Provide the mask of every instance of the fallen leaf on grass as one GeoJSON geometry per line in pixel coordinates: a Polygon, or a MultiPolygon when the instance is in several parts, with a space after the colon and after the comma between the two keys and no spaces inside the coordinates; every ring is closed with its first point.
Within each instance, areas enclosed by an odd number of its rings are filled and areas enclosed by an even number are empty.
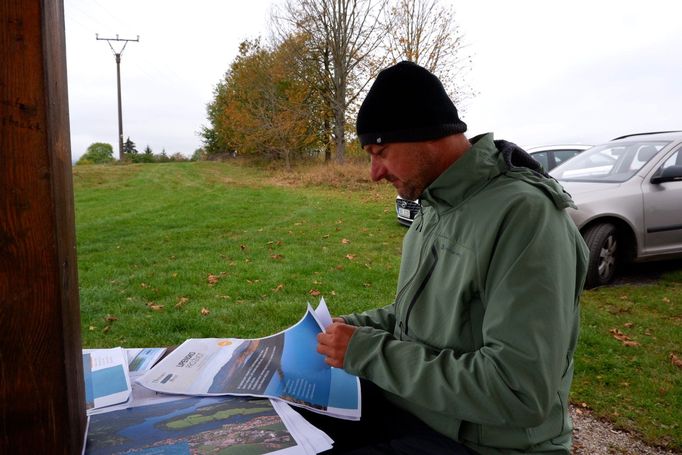
{"type": "Polygon", "coordinates": [[[180,308],[189,302],[189,298],[185,297],[180,297],[178,300],[177,305],[176,303],[175,308],[180,308]]]}
{"type": "Polygon", "coordinates": [[[309,292],[310,295],[314,296],[318,296],[322,293],[320,291],[315,289],[311,289],[309,292]]]}
{"type": "Polygon", "coordinates": [[[275,255],[271,255],[271,258],[275,260],[280,260],[284,258],[284,256],[280,254],[273,254],[275,255]]]}
{"type": "Polygon", "coordinates": [[[107,323],[111,323],[118,320],[118,318],[112,315],[107,315],[104,319],[107,323]]]}
{"type": "Polygon", "coordinates": [[[246,245],[242,244],[241,243],[240,248],[242,251],[246,249],[247,247],[246,245]]]}
{"type": "Polygon", "coordinates": [[[626,322],[628,323],[624,323],[623,326],[627,328],[630,328],[634,327],[634,323],[630,322],[626,322]]]}
{"type": "Polygon", "coordinates": [[[111,327],[111,326],[108,325],[104,327],[102,331],[104,333],[108,333],[111,327]]]}
{"type": "Polygon", "coordinates": [[[276,288],[273,289],[273,292],[277,292],[283,289],[284,287],[284,285],[282,284],[278,284],[276,288]]]}
{"type": "Polygon", "coordinates": [[[624,333],[617,328],[613,328],[609,331],[615,339],[622,342],[624,346],[631,347],[637,346],[641,345],[638,342],[631,340],[629,336],[624,333]]]}
{"type": "Polygon", "coordinates": [[[341,241],[342,244],[349,244],[350,242],[350,240],[343,238],[341,241]]]}
{"type": "Polygon", "coordinates": [[[90,327],[89,325],[89,329],[90,331],[94,331],[98,328],[96,327],[91,325],[90,327]]]}
{"type": "Polygon", "coordinates": [[[666,297],[663,297],[662,301],[665,303],[670,303],[670,299],[666,297]]]}
{"type": "Polygon", "coordinates": [[[671,363],[675,366],[679,368],[682,368],[682,360],[673,353],[670,353],[670,355],[671,363]]]}
{"type": "Polygon", "coordinates": [[[202,307],[200,311],[200,312],[202,316],[206,316],[211,313],[210,312],[207,308],[203,307],[202,307]]]}
{"type": "Polygon", "coordinates": [[[349,260],[353,260],[355,257],[356,256],[352,254],[348,254],[344,257],[349,260]]]}
{"type": "Polygon", "coordinates": [[[160,311],[163,309],[164,305],[160,304],[155,304],[154,302],[150,302],[146,304],[151,310],[156,311],[160,311]]]}
{"type": "Polygon", "coordinates": [[[228,274],[227,272],[223,271],[218,274],[208,274],[207,279],[209,286],[212,286],[218,283],[221,278],[227,276],[228,274]]]}

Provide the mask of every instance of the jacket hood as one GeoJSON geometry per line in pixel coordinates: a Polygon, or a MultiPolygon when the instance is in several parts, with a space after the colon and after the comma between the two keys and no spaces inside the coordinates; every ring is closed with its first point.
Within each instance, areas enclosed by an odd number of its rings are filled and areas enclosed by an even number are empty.
{"type": "MultiPolygon", "coordinates": [[[[558,209],[564,209],[569,207],[576,208],[576,207],[571,197],[557,181],[543,170],[542,166],[525,151],[514,143],[503,140],[493,140],[495,148],[499,151],[500,156],[504,163],[506,170],[506,175],[521,180],[542,190],[544,194],[550,198],[558,209]]],[[[483,136],[478,136],[471,141],[476,141],[483,136]]]]}
{"type": "Polygon", "coordinates": [[[554,204],[559,210],[575,206],[570,196],[555,179],[550,176],[542,169],[541,165],[526,152],[515,144],[504,140],[494,140],[492,132],[474,137],[470,140],[472,147],[435,180],[423,193],[421,199],[425,206],[431,203],[444,203],[449,206],[455,206],[481,190],[493,179],[503,174],[539,188],[554,204]]]}

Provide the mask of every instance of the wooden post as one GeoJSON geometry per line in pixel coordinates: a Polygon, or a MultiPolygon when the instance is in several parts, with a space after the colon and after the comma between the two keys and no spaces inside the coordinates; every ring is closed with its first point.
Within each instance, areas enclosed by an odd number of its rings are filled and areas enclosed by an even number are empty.
{"type": "Polygon", "coordinates": [[[85,420],[76,257],[65,50],[64,11],[62,0],[0,0],[0,454],[77,454],[82,450],[85,420]]]}

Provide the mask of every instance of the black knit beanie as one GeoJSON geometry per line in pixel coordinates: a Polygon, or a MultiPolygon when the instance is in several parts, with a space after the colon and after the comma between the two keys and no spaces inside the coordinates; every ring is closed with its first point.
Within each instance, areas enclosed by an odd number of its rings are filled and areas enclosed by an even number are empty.
{"type": "Polygon", "coordinates": [[[369,91],[358,112],[356,130],[361,146],[394,142],[416,142],[437,139],[445,136],[466,132],[467,125],[459,119],[457,110],[438,78],[426,69],[412,62],[403,61],[381,71],[369,91]]]}

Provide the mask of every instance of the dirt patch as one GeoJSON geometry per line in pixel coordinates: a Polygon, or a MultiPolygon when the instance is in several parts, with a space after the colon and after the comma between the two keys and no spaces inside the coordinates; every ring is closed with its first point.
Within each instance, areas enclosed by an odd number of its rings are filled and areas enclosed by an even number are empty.
{"type": "Polygon", "coordinates": [[[664,274],[678,271],[682,271],[682,259],[676,259],[674,260],[661,261],[653,262],[635,263],[627,265],[620,271],[611,285],[627,285],[650,284],[656,283],[664,274]]]}

